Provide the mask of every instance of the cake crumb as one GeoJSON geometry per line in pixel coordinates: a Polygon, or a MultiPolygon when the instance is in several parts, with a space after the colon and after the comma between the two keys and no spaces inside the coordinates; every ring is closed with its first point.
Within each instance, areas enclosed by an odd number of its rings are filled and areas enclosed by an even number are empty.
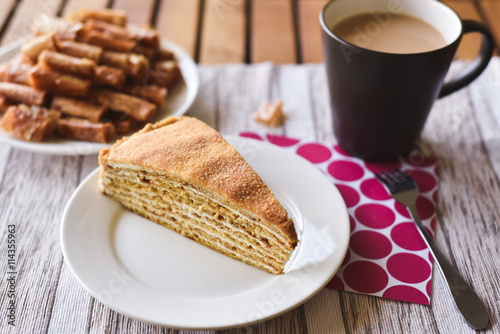
{"type": "Polygon", "coordinates": [[[282,107],[283,103],[282,100],[278,100],[274,102],[269,102],[262,105],[259,108],[255,113],[253,119],[257,122],[268,126],[277,127],[283,126],[287,118],[287,114],[283,113],[282,107]]]}

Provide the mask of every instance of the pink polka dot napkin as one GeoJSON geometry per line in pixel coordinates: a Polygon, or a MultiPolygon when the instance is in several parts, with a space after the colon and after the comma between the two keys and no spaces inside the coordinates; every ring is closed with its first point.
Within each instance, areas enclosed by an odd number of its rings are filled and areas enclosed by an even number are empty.
{"type": "Polygon", "coordinates": [[[308,142],[282,136],[266,135],[250,132],[242,132],[241,136],[267,141],[291,151],[305,158],[319,168],[336,185],[346,204],[350,218],[351,230],[350,245],[345,259],[335,277],[327,284],[327,288],[349,291],[387,298],[428,305],[430,304],[432,270],[432,257],[405,207],[395,201],[375,177],[373,172],[399,168],[411,175],[419,186],[420,193],[417,202],[417,210],[424,225],[433,237],[435,228],[435,205],[437,198],[438,165],[436,159],[416,154],[392,163],[381,164],[369,163],[346,154],[340,147],[317,142],[308,142]]]}

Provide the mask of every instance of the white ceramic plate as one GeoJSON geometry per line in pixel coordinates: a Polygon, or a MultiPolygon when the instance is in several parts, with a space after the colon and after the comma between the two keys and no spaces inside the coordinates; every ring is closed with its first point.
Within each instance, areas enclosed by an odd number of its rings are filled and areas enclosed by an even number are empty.
{"type": "Polygon", "coordinates": [[[115,311],[146,322],[172,328],[193,329],[218,329],[246,325],[276,316],[299,305],[319,291],[333,276],[340,266],[347,250],[349,238],[349,221],[345,205],[337,189],[317,168],[299,156],[270,144],[246,138],[228,136],[227,140],[238,150],[269,186],[294,220],[300,242],[283,274],[275,276],[206,248],[187,238],[132,213],[113,200],[99,193],[97,183],[99,175],[97,170],[87,177],[73,194],[64,212],[61,228],[61,245],[66,262],[78,280],[95,298],[115,311]]]}
{"type": "MultiPolygon", "coordinates": [[[[176,44],[166,39],[162,39],[162,46],[174,53],[178,61],[184,80],[168,93],[164,107],[159,110],[155,118],[155,122],[169,116],[179,116],[185,113],[194,101],[199,89],[199,75],[196,65],[193,60],[186,51],[176,44]]],[[[4,132],[0,130],[0,142],[25,150],[48,154],[71,155],[81,155],[98,153],[102,149],[110,146],[112,144],[104,144],[62,139],[56,139],[40,143],[24,141],[13,138],[4,132]]],[[[23,41],[21,40],[0,49],[0,63],[7,61],[18,54],[23,41]]]]}

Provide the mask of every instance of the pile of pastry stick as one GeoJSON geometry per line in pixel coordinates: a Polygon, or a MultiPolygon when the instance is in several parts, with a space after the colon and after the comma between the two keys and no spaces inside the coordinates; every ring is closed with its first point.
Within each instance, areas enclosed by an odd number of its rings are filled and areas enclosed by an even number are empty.
{"type": "Polygon", "coordinates": [[[127,15],[121,10],[104,9],[100,10],[81,10],[71,14],[65,19],[53,19],[35,28],[34,36],[23,44],[19,55],[0,66],[0,115],[3,114],[0,129],[19,139],[38,142],[48,140],[54,137],[105,143],[114,140],[116,135],[133,132],[154,118],[158,108],[163,106],[168,92],[181,78],[181,72],[172,52],[162,48],[158,32],[151,28],[127,24],[127,15]]]}

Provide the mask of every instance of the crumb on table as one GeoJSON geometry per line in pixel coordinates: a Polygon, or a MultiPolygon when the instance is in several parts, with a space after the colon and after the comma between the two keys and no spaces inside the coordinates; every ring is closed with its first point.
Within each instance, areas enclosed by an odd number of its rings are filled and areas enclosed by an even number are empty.
{"type": "Polygon", "coordinates": [[[283,126],[287,118],[286,114],[283,112],[282,108],[283,102],[280,100],[273,102],[269,102],[262,105],[259,108],[255,113],[253,119],[255,121],[268,126],[277,127],[283,126]]]}

